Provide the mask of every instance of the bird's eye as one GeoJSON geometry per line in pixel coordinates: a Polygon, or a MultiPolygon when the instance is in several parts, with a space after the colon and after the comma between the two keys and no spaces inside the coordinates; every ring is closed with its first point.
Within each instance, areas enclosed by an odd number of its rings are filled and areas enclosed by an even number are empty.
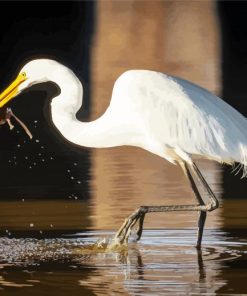
{"type": "Polygon", "coordinates": [[[21,75],[24,77],[26,77],[26,73],[24,72],[23,71],[21,75]]]}

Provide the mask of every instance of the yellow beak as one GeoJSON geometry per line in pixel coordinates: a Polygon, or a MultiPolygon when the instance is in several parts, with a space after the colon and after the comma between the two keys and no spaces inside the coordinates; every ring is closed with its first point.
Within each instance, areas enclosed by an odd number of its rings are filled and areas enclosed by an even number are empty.
{"type": "Polygon", "coordinates": [[[18,90],[18,86],[26,80],[27,78],[25,75],[21,74],[19,74],[15,80],[0,94],[0,108],[4,106],[6,104],[13,98],[17,95],[18,90]]]}

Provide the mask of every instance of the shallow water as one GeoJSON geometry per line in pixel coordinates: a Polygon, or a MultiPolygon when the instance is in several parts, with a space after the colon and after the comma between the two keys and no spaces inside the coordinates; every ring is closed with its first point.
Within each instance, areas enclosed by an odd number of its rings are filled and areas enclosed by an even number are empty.
{"type": "Polygon", "coordinates": [[[214,192],[220,200],[220,208],[208,215],[201,253],[195,250],[197,213],[188,212],[149,214],[145,219],[143,238],[137,243],[130,243],[127,249],[120,250],[92,251],[92,244],[105,238],[111,239],[126,217],[140,205],[157,205],[194,204],[194,198],[188,183],[180,168],[169,163],[152,154],[140,149],[132,147],[92,150],[74,150],[68,145],[61,145],[63,150],[56,149],[50,143],[54,138],[35,131],[35,126],[44,125],[44,131],[49,130],[45,122],[33,122],[34,141],[28,142],[20,138],[15,138],[13,148],[3,150],[0,156],[3,169],[1,177],[0,226],[0,294],[5,295],[83,295],[182,295],[243,295],[247,294],[247,201],[242,199],[224,199],[224,189],[222,185],[222,167],[216,163],[198,160],[198,165],[214,192]]]}
{"type": "MultiPolygon", "coordinates": [[[[105,238],[110,239],[127,216],[140,205],[192,204],[194,200],[191,190],[180,169],[143,150],[131,147],[96,150],[77,150],[65,143],[60,143],[54,135],[54,127],[49,126],[42,113],[46,94],[32,91],[15,101],[14,107],[18,115],[25,119],[34,136],[33,141],[28,141],[17,128],[11,132],[3,125],[0,158],[1,164],[0,239],[0,295],[43,295],[119,295],[247,295],[247,200],[222,200],[221,166],[205,161],[199,163],[202,172],[221,202],[221,208],[208,215],[201,253],[195,249],[197,214],[185,212],[147,215],[141,240],[137,243],[131,243],[123,250],[92,251],[92,244],[105,238]],[[35,98],[35,108],[30,112],[31,101],[35,98]]],[[[139,4],[125,1],[117,5],[113,2],[99,1],[97,20],[98,25],[91,54],[90,94],[91,120],[101,115],[109,104],[114,81],[124,70],[143,68],[164,71],[196,81],[214,91],[219,82],[215,78],[216,64],[208,46],[216,44],[208,41],[206,58],[201,49],[199,53],[200,60],[181,59],[171,52],[180,47],[174,41],[174,19],[164,17],[162,6],[172,4],[163,2],[156,6],[148,0],[139,4]],[[163,43],[160,36],[172,36],[163,43]],[[148,42],[145,36],[157,36],[148,42]],[[196,64],[207,71],[197,70],[196,64]]],[[[185,46],[185,51],[192,57],[191,51],[185,46]]],[[[184,37],[184,25],[180,33],[184,37]]],[[[174,12],[179,7],[175,3],[174,12]]],[[[192,44],[205,44],[197,41],[192,44]]]]}
{"type": "MultiPolygon", "coordinates": [[[[70,196],[64,200],[33,200],[20,198],[12,201],[1,201],[0,231],[2,235],[0,239],[0,295],[67,295],[71,293],[75,295],[162,295],[221,295],[247,294],[246,278],[247,274],[247,200],[221,200],[221,209],[209,214],[204,235],[202,251],[198,252],[194,246],[196,237],[196,213],[168,213],[147,215],[143,237],[138,243],[131,242],[128,247],[121,250],[92,251],[91,245],[104,238],[111,239],[125,218],[139,205],[192,203],[193,198],[188,185],[179,168],[163,162],[161,165],[156,157],[134,149],[128,158],[123,156],[129,154],[131,148],[100,152],[101,156],[93,154],[91,158],[93,169],[90,174],[90,198],[77,198],[70,196]],[[107,175],[102,174],[95,168],[99,160],[102,168],[107,163],[107,175]],[[137,159],[144,156],[141,163],[137,159]],[[102,190],[96,187],[102,184],[102,190]]],[[[205,161],[199,163],[203,173],[218,196],[221,197],[221,167],[213,163],[205,161]]]]}
{"type": "Polygon", "coordinates": [[[185,295],[189,293],[196,295],[215,295],[219,293],[246,293],[245,281],[247,273],[246,263],[247,257],[247,237],[239,238],[221,230],[205,230],[204,245],[200,253],[194,247],[194,229],[160,230],[145,231],[142,240],[137,244],[130,244],[128,248],[119,252],[91,252],[86,248],[100,237],[111,236],[112,232],[97,231],[81,232],[69,237],[45,239],[22,238],[18,239],[0,238],[1,260],[1,275],[0,279],[1,291],[2,295],[67,295],[71,293],[75,295],[115,295],[120,293],[131,295],[164,295],[164,293],[176,295],[185,295]]]}
{"type": "Polygon", "coordinates": [[[245,282],[247,274],[247,200],[222,200],[222,167],[212,162],[206,161],[198,161],[200,169],[221,202],[221,207],[216,211],[208,215],[204,237],[202,251],[198,252],[195,247],[197,214],[188,212],[152,214],[146,216],[142,239],[137,243],[131,242],[128,247],[120,250],[92,250],[92,245],[105,238],[110,240],[128,215],[140,205],[194,204],[194,198],[188,183],[179,167],[172,165],[149,153],[140,149],[128,147],[100,150],[80,151],[75,154],[68,148],[68,160],[64,157],[63,162],[56,151],[49,149],[49,144],[42,135],[34,132],[35,141],[23,143],[10,151],[8,157],[2,157],[2,164],[6,166],[8,174],[2,176],[3,184],[9,183],[9,187],[2,187],[0,206],[0,295],[75,295],[135,295],[187,295],[246,294],[247,290],[245,282]],[[58,188],[57,195],[53,195],[52,188],[58,188]],[[18,163],[13,165],[8,159],[13,159],[18,163]],[[29,167],[35,160],[36,166],[29,167]],[[45,155],[45,162],[41,161],[45,155]]]}

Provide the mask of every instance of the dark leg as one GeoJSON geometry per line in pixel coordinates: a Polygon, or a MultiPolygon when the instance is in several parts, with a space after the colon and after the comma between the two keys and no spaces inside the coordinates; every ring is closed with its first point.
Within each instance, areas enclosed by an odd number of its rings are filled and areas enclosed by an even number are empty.
{"type": "Polygon", "coordinates": [[[190,172],[186,166],[185,167],[188,172],[188,177],[191,178],[195,191],[196,198],[198,199],[199,205],[183,205],[161,206],[143,206],[139,208],[127,218],[115,236],[115,240],[120,244],[127,243],[129,237],[131,233],[131,230],[135,224],[139,221],[139,227],[137,233],[139,239],[141,235],[142,231],[143,221],[146,213],[155,212],[180,211],[200,211],[199,226],[200,231],[198,231],[197,246],[200,249],[203,230],[204,225],[206,217],[205,213],[208,211],[212,211],[218,207],[218,201],[206,181],[201,174],[201,173],[195,164],[191,163],[190,167],[195,175],[196,175],[199,181],[203,186],[206,190],[210,196],[209,198],[209,202],[205,205],[201,197],[190,172]]]}
{"type": "Polygon", "coordinates": [[[200,211],[199,213],[198,226],[197,235],[197,239],[196,248],[199,249],[201,248],[201,244],[203,233],[205,223],[207,214],[207,212],[200,211]]]}
{"type": "MultiPolygon", "coordinates": [[[[216,197],[206,181],[202,175],[200,171],[194,162],[193,162],[191,166],[191,168],[194,174],[195,174],[199,181],[207,192],[209,196],[209,201],[208,205],[209,205],[208,211],[211,211],[219,207],[219,203],[216,197]]],[[[197,242],[197,248],[200,249],[201,247],[201,243],[203,232],[205,222],[206,218],[207,212],[203,212],[201,211],[199,215],[198,225],[197,242]]],[[[204,203],[203,199],[201,197],[201,201],[204,203]]]]}
{"type": "MultiPolygon", "coordinates": [[[[205,204],[196,185],[194,180],[191,174],[187,164],[183,161],[179,162],[179,163],[184,173],[188,179],[196,198],[197,202],[201,205],[205,205],[205,204]]],[[[200,211],[199,214],[198,224],[197,241],[196,247],[200,249],[201,243],[203,232],[204,226],[207,214],[205,211],[200,211]]],[[[138,227],[136,232],[137,238],[138,241],[141,237],[143,228],[143,224],[145,216],[145,214],[142,214],[139,219],[138,227]]]]}
{"type": "MultiPolygon", "coordinates": [[[[132,229],[135,224],[139,221],[140,225],[142,225],[145,214],[153,212],[158,212],[179,211],[207,211],[207,206],[205,205],[173,205],[171,206],[142,206],[139,208],[128,217],[120,228],[115,236],[115,241],[116,239],[119,244],[127,243],[132,229]]],[[[138,232],[141,234],[142,229],[140,230],[139,228],[138,232]]]]}
{"type": "MultiPolygon", "coordinates": [[[[180,162],[180,165],[183,170],[184,173],[188,179],[190,183],[192,189],[195,195],[196,199],[200,205],[205,205],[205,204],[196,185],[192,175],[191,174],[187,164],[184,162],[180,162]]],[[[199,250],[201,246],[201,244],[203,234],[204,226],[207,214],[208,213],[204,211],[200,211],[199,214],[198,224],[197,237],[197,241],[196,246],[199,250]]]]}
{"type": "Polygon", "coordinates": [[[144,213],[139,219],[139,223],[136,233],[137,237],[137,241],[141,238],[143,229],[143,226],[145,215],[144,213]]]}
{"type": "Polygon", "coordinates": [[[190,166],[194,174],[195,174],[199,181],[207,192],[209,196],[209,201],[207,204],[208,211],[212,211],[218,208],[219,207],[219,203],[216,197],[206,181],[202,175],[200,171],[194,162],[192,162],[192,163],[190,166]]]}

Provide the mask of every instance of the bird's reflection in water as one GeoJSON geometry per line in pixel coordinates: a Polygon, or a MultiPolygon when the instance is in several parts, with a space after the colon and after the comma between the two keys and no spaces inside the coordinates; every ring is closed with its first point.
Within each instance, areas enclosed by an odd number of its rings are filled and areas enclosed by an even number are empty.
{"type": "Polygon", "coordinates": [[[198,248],[197,253],[197,259],[198,265],[199,277],[199,281],[201,282],[205,282],[206,274],[204,266],[202,254],[202,250],[199,250],[198,248]]]}
{"type": "Polygon", "coordinates": [[[0,238],[0,257],[1,261],[0,282],[1,287],[8,292],[10,287],[22,287],[27,296],[30,286],[40,286],[41,292],[53,286],[65,289],[60,295],[65,295],[69,285],[75,296],[86,291],[89,295],[104,293],[108,291],[118,291],[123,293],[149,295],[153,293],[160,295],[165,292],[177,294],[186,292],[201,293],[211,295],[220,289],[227,290],[228,283],[222,276],[222,272],[226,273],[225,269],[229,264],[233,265],[237,260],[238,264],[246,255],[246,242],[237,243],[235,239],[223,231],[205,230],[205,245],[200,252],[194,246],[194,233],[189,229],[186,234],[183,230],[153,230],[144,232],[143,240],[138,243],[131,243],[124,248],[116,250],[91,248],[97,241],[99,236],[106,237],[113,236],[113,232],[85,232],[72,237],[68,237],[53,239],[18,239],[0,238]]]}
{"type": "MultiPolygon", "coordinates": [[[[54,295],[59,291],[59,295],[66,295],[70,292],[74,295],[101,295],[110,292],[138,295],[156,295],[189,293],[211,295],[219,291],[229,292],[232,286],[237,291],[242,291],[235,280],[236,274],[231,275],[226,267],[240,265],[246,255],[246,233],[242,235],[224,232],[223,209],[228,221],[244,225],[244,220],[239,217],[245,217],[246,202],[234,201],[234,213],[232,203],[228,205],[229,201],[224,201],[223,207],[209,215],[204,236],[202,252],[198,253],[195,247],[196,226],[195,215],[190,213],[177,214],[171,213],[149,216],[145,222],[144,235],[138,244],[130,243],[127,249],[117,250],[90,250],[91,246],[103,237],[111,238],[126,216],[141,204],[150,204],[150,197],[154,197],[151,202],[157,204],[188,201],[191,196],[181,172],[174,166],[167,166],[143,151],[131,149],[131,153],[127,153],[131,148],[92,152],[92,181],[89,199],[47,200],[40,201],[24,200],[10,202],[1,202],[1,212],[0,223],[5,236],[7,229],[12,233],[11,237],[17,234],[24,238],[0,238],[0,284],[7,296],[12,290],[21,288],[23,295],[54,295]],[[44,232],[38,235],[40,239],[27,238],[31,230],[38,232],[41,228],[44,232]],[[97,175],[97,164],[106,170],[97,175]],[[56,238],[55,231],[64,231],[62,237],[56,238]],[[43,238],[48,235],[48,231],[53,231],[51,239],[43,238]],[[72,236],[65,235],[67,229],[74,232],[72,236]],[[126,182],[116,183],[116,177],[121,178],[126,182]],[[153,176],[157,181],[152,184],[153,176]],[[54,226],[51,230],[50,223],[54,226]]],[[[203,161],[200,166],[214,191],[220,195],[220,179],[218,175],[219,167],[203,161]]],[[[242,278],[246,268],[242,268],[237,275],[242,278]]]]}

